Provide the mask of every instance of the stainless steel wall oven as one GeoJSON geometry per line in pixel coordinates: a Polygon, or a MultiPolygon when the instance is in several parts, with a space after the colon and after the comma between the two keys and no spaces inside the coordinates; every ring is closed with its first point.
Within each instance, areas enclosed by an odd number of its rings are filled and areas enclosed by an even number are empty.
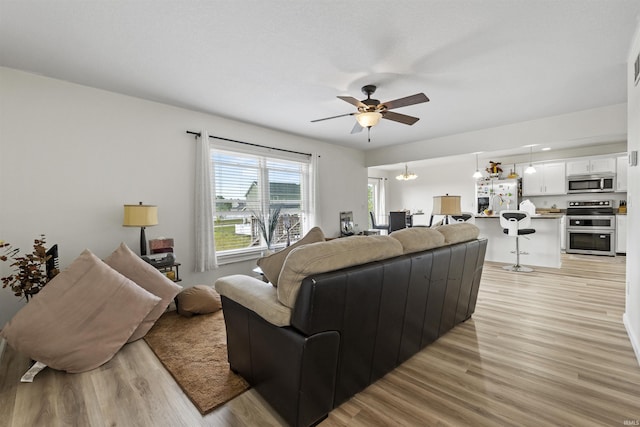
{"type": "Polygon", "coordinates": [[[566,252],[571,253],[615,256],[615,232],[616,222],[613,205],[613,201],[607,199],[603,201],[581,201],[569,202],[569,206],[567,210],[566,229],[566,252]]]}

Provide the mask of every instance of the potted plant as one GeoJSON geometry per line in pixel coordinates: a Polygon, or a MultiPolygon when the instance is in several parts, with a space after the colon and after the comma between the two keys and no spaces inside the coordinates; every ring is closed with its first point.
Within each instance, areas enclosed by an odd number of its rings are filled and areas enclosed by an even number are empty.
{"type": "Polygon", "coordinates": [[[259,214],[254,211],[254,216],[256,219],[261,234],[266,244],[268,249],[271,250],[272,248],[274,234],[277,228],[278,223],[280,215],[281,207],[277,207],[269,210],[267,214],[259,214]]]}
{"type": "Polygon", "coordinates": [[[47,274],[46,267],[46,263],[51,257],[51,255],[47,255],[45,245],[45,235],[41,235],[40,238],[34,239],[33,252],[20,256],[20,248],[14,248],[8,243],[0,243],[3,252],[0,256],[0,261],[9,261],[14,272],[8,276],[1,278],[3,288],[10,287],[16,297],[23,297],[28,301],[30,297],[38,293],[48,282],[52,278],[59,272],[55,269],[47,274]]]}

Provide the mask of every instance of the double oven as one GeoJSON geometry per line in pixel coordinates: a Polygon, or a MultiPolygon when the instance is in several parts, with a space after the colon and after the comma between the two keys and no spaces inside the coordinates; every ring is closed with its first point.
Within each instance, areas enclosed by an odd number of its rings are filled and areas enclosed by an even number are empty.
{"type": "Polygon", "coordinates": [[[612,200],[601,200],[597,201],[570,201],[567,209],[566,226],[566,252],[570,253],[600,255],[615,256],[615,237],[616,219],[612,200]]]}

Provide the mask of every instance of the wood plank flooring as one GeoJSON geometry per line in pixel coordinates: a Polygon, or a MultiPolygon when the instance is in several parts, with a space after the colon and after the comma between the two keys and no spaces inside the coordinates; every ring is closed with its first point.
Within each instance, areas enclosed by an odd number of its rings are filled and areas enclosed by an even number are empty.
{"type": "MultiPolygon", "coordinates": [[[[496,263],[486,263],[476,311],[472,319],[457,327],[395,370],[333,411],[320,425],[324,427],[351,426],[541,426],[545,425],[604,426],[638,425],[640,421],[640,369],[622,322],[625,300],[625,257],[600,257],[564,255],[561,270],[540,268],[529,274],[506,272],[496,263]]],[[[38,375],[33,384],[21,384],[17,381],[28,367],[28,360],[7,346],[0,364],[0,426],[281,426],[283,421],[252,389],[204,417],[202,417],[142,340],[124,347],[113,360],[98,369],[82,374],[65,374],[47,369],[38,375]]]]}

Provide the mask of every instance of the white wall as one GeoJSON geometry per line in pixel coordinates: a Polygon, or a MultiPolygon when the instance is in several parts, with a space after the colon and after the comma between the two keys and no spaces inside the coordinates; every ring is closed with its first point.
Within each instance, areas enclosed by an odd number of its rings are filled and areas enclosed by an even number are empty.
{"type": "MultiPolygon", "coordinates": [[[[250,262],[228,265],[209,273],[194,273],[193,194],[194,139],[184,131],[205,129],[215,135],[319,155],[318,225],[330,236],[339,234],[339,211],[352,209],[356,223],[367,223],[366,197],[367,175],[362,152],[196,112],[0,67],[0,239],[23,249],[30,249],[34,238],[45,232],[49,244],[58,243],[63,268],[86,247],[100,257],[107,257],[122,240],[137,252],[139,247],[139,229],[121,227],[123,204],[142,202],[159,205],[159,226],[147,228],[147,238],[174,237],[183,286],[212,283],[217,277],[234,273],[249,273],[256,263],[250,262]]],[[[0,289],[0,327],[24,304],[7,289],[0,289]]],[[[8,263],[0,263],[0,278],[9,274],[8,263]]]]}
{"type": "MultiPolygon", "coordinates": [[[[426,167],[412,167],[409,162],[409,171],[418,174],[418,179],[410,181],[398,181],[393,177],[405,171],[401,170],[388,173],[387,210],[392,211],[408,209],[412,212],[421,210],[429,216],[432,211],[433,197],[447,194],[461,196],[461,206],[463,211],[473,211],[475,192],[475,181],[471,176],[475,170],[475,157],[470,155],[453,158],[442,159],[426,167]]],[[[369,168],[369,176],[382,176],[386,171],[375,168],[369,168]]]]}
{"type": "MultiPolygon", "coordinates": [[[[625,324],[639,362],[640,364],[640,262],[640,218],[640,166],[628,167],[628,201],[627,262],[626,267],[627,285],[626,306],[624,318],[625,324]]],[[[628,64],[628,151],[640,151],[640,83],[636,86],[633,81],[634,62],[640,50],[640,24],[636,32],[629,55],[628,64]]]]}
{"type": "Polygon", "coordinates": [[[609,106],[496,127],[435,138],[427,141],[422,141],[371,150],[366,152],[366,166],[375,166],[409,162],[413,160],[428,159],[479,152],[489,152],[520,147],[530,144],[551,144],[555,141],[565,141],[578,140],[593,144],[625,140],[627,129],[627,114],[626,103],[609,106]]]}

